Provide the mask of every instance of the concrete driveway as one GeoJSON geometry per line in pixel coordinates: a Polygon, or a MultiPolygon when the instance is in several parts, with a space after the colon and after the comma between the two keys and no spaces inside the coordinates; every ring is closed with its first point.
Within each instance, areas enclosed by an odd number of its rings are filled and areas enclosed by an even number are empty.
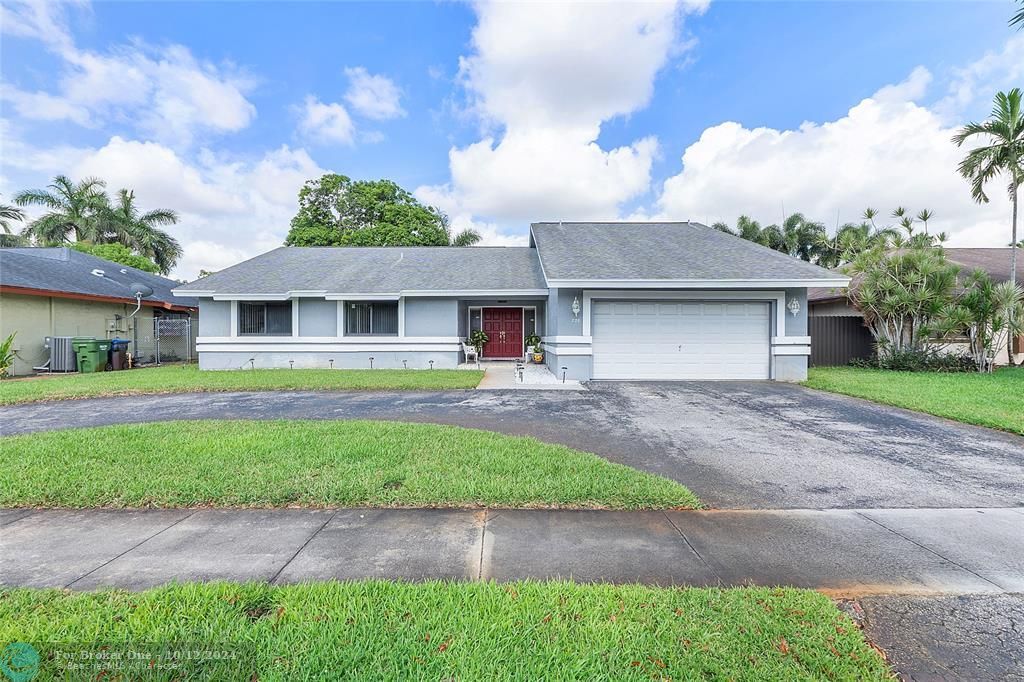
{"type": "Polygon", "coordinates": [[[589,392],[461,391],[430,393],[217,393],[97,399],[21,405],[0,409],[0,433],[4,434],[115,423],[178,419],[237,418],[390,419],[454,424],[530,436],[598,453],[611,460],[672,478],[690,487],[708,505],[719,508],[756,509],[845,508],[971,508],[1024,506],[1024,438],[792,385],[763,382],[691,382],[687,383],[598,383],[589,392]]]}

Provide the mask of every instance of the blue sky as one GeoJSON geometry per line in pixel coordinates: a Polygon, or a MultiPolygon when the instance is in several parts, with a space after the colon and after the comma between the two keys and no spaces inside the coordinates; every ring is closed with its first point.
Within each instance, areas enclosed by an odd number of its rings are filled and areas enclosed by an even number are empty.
{"type": "Polygon", "coordinates": [[[360,178],[391,178],[451,214],[457,226],[476,226],[490,243],[518,243],[532,219],[653,218],[733,221],[742,212],[769,223],[796,209],[828,223],[854,219],[865,206],[931,208],[957,244],[1002,245],[1006,201],[977,208],[954,171],[959,152],[947,142],[954,126],[985,115],[995,90],[1024,85],[1024,36],[1007,28],[1011,2],[711,2],[706,4],[404,3],[107,2],[69,5],[5,3],[0,73],[4,150],[0,168],[0,194],[45,184],[55,173],[100,175],[114,187],[135,187],[143,206],[176,208],[183,216],[175,231],[187,249],[177,277],[222,267],[281,243],[300,182],[329,170],[360,178]]]}

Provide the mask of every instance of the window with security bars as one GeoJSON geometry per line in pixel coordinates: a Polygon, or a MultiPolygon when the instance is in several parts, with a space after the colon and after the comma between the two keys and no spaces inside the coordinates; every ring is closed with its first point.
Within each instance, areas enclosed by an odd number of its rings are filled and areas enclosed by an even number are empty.
{"type": "Polygon", "coordinates": [[[269,335],[290,336],[292,332],[292,301],[282,302],[240,302],[238,331],[239,335],[269,335]]]}
{"type": "Polygon", "coordinates": [[[398,302],[349,302],[345,312],[345,334],[355,336],[359,335],[398,336],[398,302]]]}

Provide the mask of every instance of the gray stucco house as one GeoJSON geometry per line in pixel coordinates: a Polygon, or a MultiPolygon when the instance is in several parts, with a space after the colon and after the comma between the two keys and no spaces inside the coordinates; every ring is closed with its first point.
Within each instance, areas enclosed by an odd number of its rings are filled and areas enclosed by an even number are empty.
{"type": "Polygon", "coordinates": [[[792,381],[805,379],[810,348],[807,321],[807,288],[847,286],[848,278],[697,223],[560,223],[533,223],[528,247],[378,247],[306,248],[282,247],[176,289],[175,294],[200,300],[198,351],[202,369],[273,367],[370,368],[402,368],[454,368],[463,360],[461,341],[477,328],[489,335],[483,359],[522,358],[526,336],[541,335],[550,370],[578,380],[770,379],[792,381]]]}

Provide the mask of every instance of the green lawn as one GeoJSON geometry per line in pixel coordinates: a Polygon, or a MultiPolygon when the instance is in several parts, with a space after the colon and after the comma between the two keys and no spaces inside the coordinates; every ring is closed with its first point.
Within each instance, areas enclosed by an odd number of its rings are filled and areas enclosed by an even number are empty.
{"type": "Polygon", "coordinates": [[[471,583],[402,583],[369,581],[272,587],[264,584],[180,584],[139,593],[115,591],[84,593],[21,589],[0,591],[0,645],[20,641],[36,647],[43,663],[39,680],[66,676],[70,670],[59,663],[70,653],[104,651],[108,659],[130,650],[151,653],[186,650],[208,656],[206,661],[166,658],[169,667],[146,669],[150,656],[137,663],[115,662],[74,670],[75,679],[141,679],[334,680],[338,679],[439,680],[822,680],[891,680],[883,658],[865,642],[861,632],[822,594],[804,590],[760,588],[718,589],[663,589],[640,586],[582,585],[567,582],[471,583]],[[208,652],[221,653],[221,661],[210,661],[208,652]]]}
{"type": "Polygon", "coordinates": [[[176,365],[123,371],[49,376],[0,381],[0,405],[28,402],[106,396],[192,392],[287,390],[421,390],[470,389],[476,387],[484,374],[480,370],[384,370],[268,369],[221,371],[200,371],[196,365],[176,365]]]}
{"type": "Polygon", "coordinates": [[[877,402],[923,412],[967,423],[990,427],[1024,435],[1024,368],[1003,368],[991,374],[957,373],[903,372],[845,367],[827,368],[811,368],[804,386],[868,399],[877,402]]]}
{"type": "Polygon", "coordinates": [[[124,425],[57,431],[0,438],[0,507],[39,506],[65,507],[290,506],[461,506],[603,508],[652,508],[697,507],[700,503],[690,491],[674,481],[605,460],[595,455],[531,439],[450,426],[369,421],[229,421],[202,420],[124,425]]]}

